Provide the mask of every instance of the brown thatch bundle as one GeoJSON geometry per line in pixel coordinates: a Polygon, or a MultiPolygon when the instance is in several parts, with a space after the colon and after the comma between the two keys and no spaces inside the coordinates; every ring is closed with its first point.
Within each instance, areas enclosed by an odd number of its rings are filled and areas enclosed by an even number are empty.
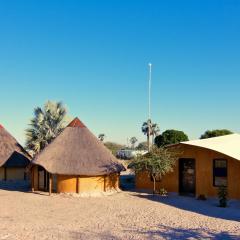
{"type": "Polygon", "coordinates": [[[73,175],[83,175],[88,176],[107,175],[113,173],[117,173],[125,170],[124,166],[118,163],[116,158],[112,154],[88,129],[78,118],[75,118],[54,141],[45,148],[32,162],[43,167],[49,172],[54,174],[73,175]]]}
{"type": "Polygon", "coordinates": [[[0,167],[26,167],[30,162],[31,157],[28,154],[23,148],[11,134],[9,133],[0,124],[0,167]]]}

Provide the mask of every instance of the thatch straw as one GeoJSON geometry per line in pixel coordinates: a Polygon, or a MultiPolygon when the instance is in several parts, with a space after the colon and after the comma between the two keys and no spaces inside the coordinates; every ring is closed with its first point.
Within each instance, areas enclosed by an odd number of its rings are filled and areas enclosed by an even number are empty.
{"type": "Polygon", "coordinates": [[[68,125],[60,135],[37,156],[32,162],[43,167],[49,172],[54,174],[75,175],[95,176],[100,175],[105,175],[113,173],[117,173],[125,170],[124,166],[118,163],[116,158],[112,154],[85,126],[80,120],[76,118],[68,125]]]}
{"type": "Polygon", "coordinates": [[[31,157],[28,154],[23,148],[11,134],[9,133],[0,125],[0,167],[26,167],[30,162],[31,157]]]}

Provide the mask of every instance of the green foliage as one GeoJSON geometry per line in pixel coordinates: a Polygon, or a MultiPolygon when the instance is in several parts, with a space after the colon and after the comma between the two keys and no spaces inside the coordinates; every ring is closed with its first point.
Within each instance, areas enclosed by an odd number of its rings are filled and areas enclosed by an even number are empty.
{"type": "Polygon", "coordinates": [[[143,133],[145,134],[143,135],[149,135],[147,134],[155,136],[159,133],[160,130],[159,127],[157,123],[152,123],[152,122],[150,119],[148,120],[147,121],[143,123],[142,128],[141,128],[143,133]]]}
{"type": "Polygon", "coordinates": [[[166,189],[162,188],[159,190],[159,194],[162,196],[168,196],[168,193],[166,189]]]}
{"type": "Polygon", "coordinates": [[[131,146],[134,150],[135,146],[135,145],[137,142],[138,141],[136,137],[131,137],[130,140],[131,146]]]}
{"type": "Polygon", "coordinates": [[[200,139],[205,139],[215,137],[227,135],[231,134],[233,133],[229,130],[225,129],[218,129],[214,130],[208,130],[203,134],[201,135],[200,139]]]}
{"type": "Polygon", "coordinates": [[[64,129],[65,125],[65,119],[67,111],[61,102],[54,102],[48,101],[43,108],[38,107],[34,109],[34,117],[30,121],[29,127],[26,131],[27,140],[26,145],[27,149],[34,155],[35,155],[45,148],[52,140],[58,136],[60,132],[64,129]]]}
{"type": "Polygon", "coordinates": [[[152,123],[151,119],[148,119],[147,121],[143,123],[142,128],[141,128],[143,133],[147,136],[148,151],[150,151],[150,136],[152,136],[152,143],[154,140],[155,136],[157,136],[160,130],[158,124],[154,123],[152,123]]]}
{"type": "Polygon", "coordinates": [[[148,143],[146,142],[140,142],[136,148],[138,150],[148,150],[148,143]]]}
{"type": "Polygon", "coordinates": [[[99,140],[103,142],[106,137],[106,135],[102,133],[98,135],[99,140]]]}
{"type": "Polygon", "coordinates": [[[156,190],[156,185],[155,187],[156,178],[161,179],[166,174],[173,171],[173,168],[179,156],[179,153],[175,150],[170,149],[166,148],[158,148],[154,147],[151,151],[144,155],[140,156],[139,156],[135,159],[129,164],[129,168],[131,169],[137,174],[141,172],[146,171],[149,175],[149,177],[152,177],[154,182],[153,191],[155,194],[156,190]]]}
{"type": "Polygon", "coordinates": [[[117,151],[121,150],[120,149],[124,148],[124,145],[119,144],[112,142],[107,142],[103,144],[113,153],[113,155],[117,156],[116,155],[117,151]]]}
{"type": "Polygon", "coordinates": [[[171,129],[173,130],[167,130],[160,135],[155,138],[155,144],[159,147],[168,145],[173,144],[175,144],[183,141],[187,141],[189,140],[187,135],[182,131],[175,130],[171,129]]]}
{"type": "Polygon", "coordinates": [[[225,186],[220,186],[218,189],[218,190],[219,206],[221,207],[225,207],[223,208],[227,207],[227,198],[228,194],[227,187],[225,186]]]}

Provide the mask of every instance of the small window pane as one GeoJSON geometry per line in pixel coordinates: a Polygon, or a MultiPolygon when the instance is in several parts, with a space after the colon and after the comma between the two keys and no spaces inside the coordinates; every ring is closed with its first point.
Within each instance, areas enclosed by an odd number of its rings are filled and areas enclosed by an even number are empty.
{"type": "Polygon", "coordinates": [[[227,186],[227,178],[225,177],[215,177],[215,186],[227,186]]]}
{"type": "Polygon", "coordinates": [[[222,186],[227,186],[227,160],[223,159],[215,159],[213,165],[213,185],[217,187],[222,186]]]}
{"type": "Polygon", "coordinates": [[[215,160],[215,168],[226,168],[227,166],[226,160],[215,160]]]}

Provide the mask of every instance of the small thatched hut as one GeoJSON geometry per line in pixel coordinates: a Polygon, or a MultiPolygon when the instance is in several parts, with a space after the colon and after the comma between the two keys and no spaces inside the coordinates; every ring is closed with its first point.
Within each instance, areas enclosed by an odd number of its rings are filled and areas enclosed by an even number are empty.
{"type": "Polygon", "coordinates": [[[116,159],[112,154],[88,129],[78,118],[75,118],[54,141],[50,144],[33,160],[32,175],[32,186],[33,190],[43,190],[47,191],[51,194],[52,191],[59,192],[76,193],[102,191],[106,191],[119,188],[119,175],[121,171],[125,170],[123,165],[119,164],[116,159]]]}
{"type": "Polygon", "coordinates": [[[12,135],[6,130],[4,128],[1,124],[0,126],[0,181],[17,180],[26,180],[26,177],[27,178],[25,169],[30,162],[31,157],[28,154],[12,135]]]}

